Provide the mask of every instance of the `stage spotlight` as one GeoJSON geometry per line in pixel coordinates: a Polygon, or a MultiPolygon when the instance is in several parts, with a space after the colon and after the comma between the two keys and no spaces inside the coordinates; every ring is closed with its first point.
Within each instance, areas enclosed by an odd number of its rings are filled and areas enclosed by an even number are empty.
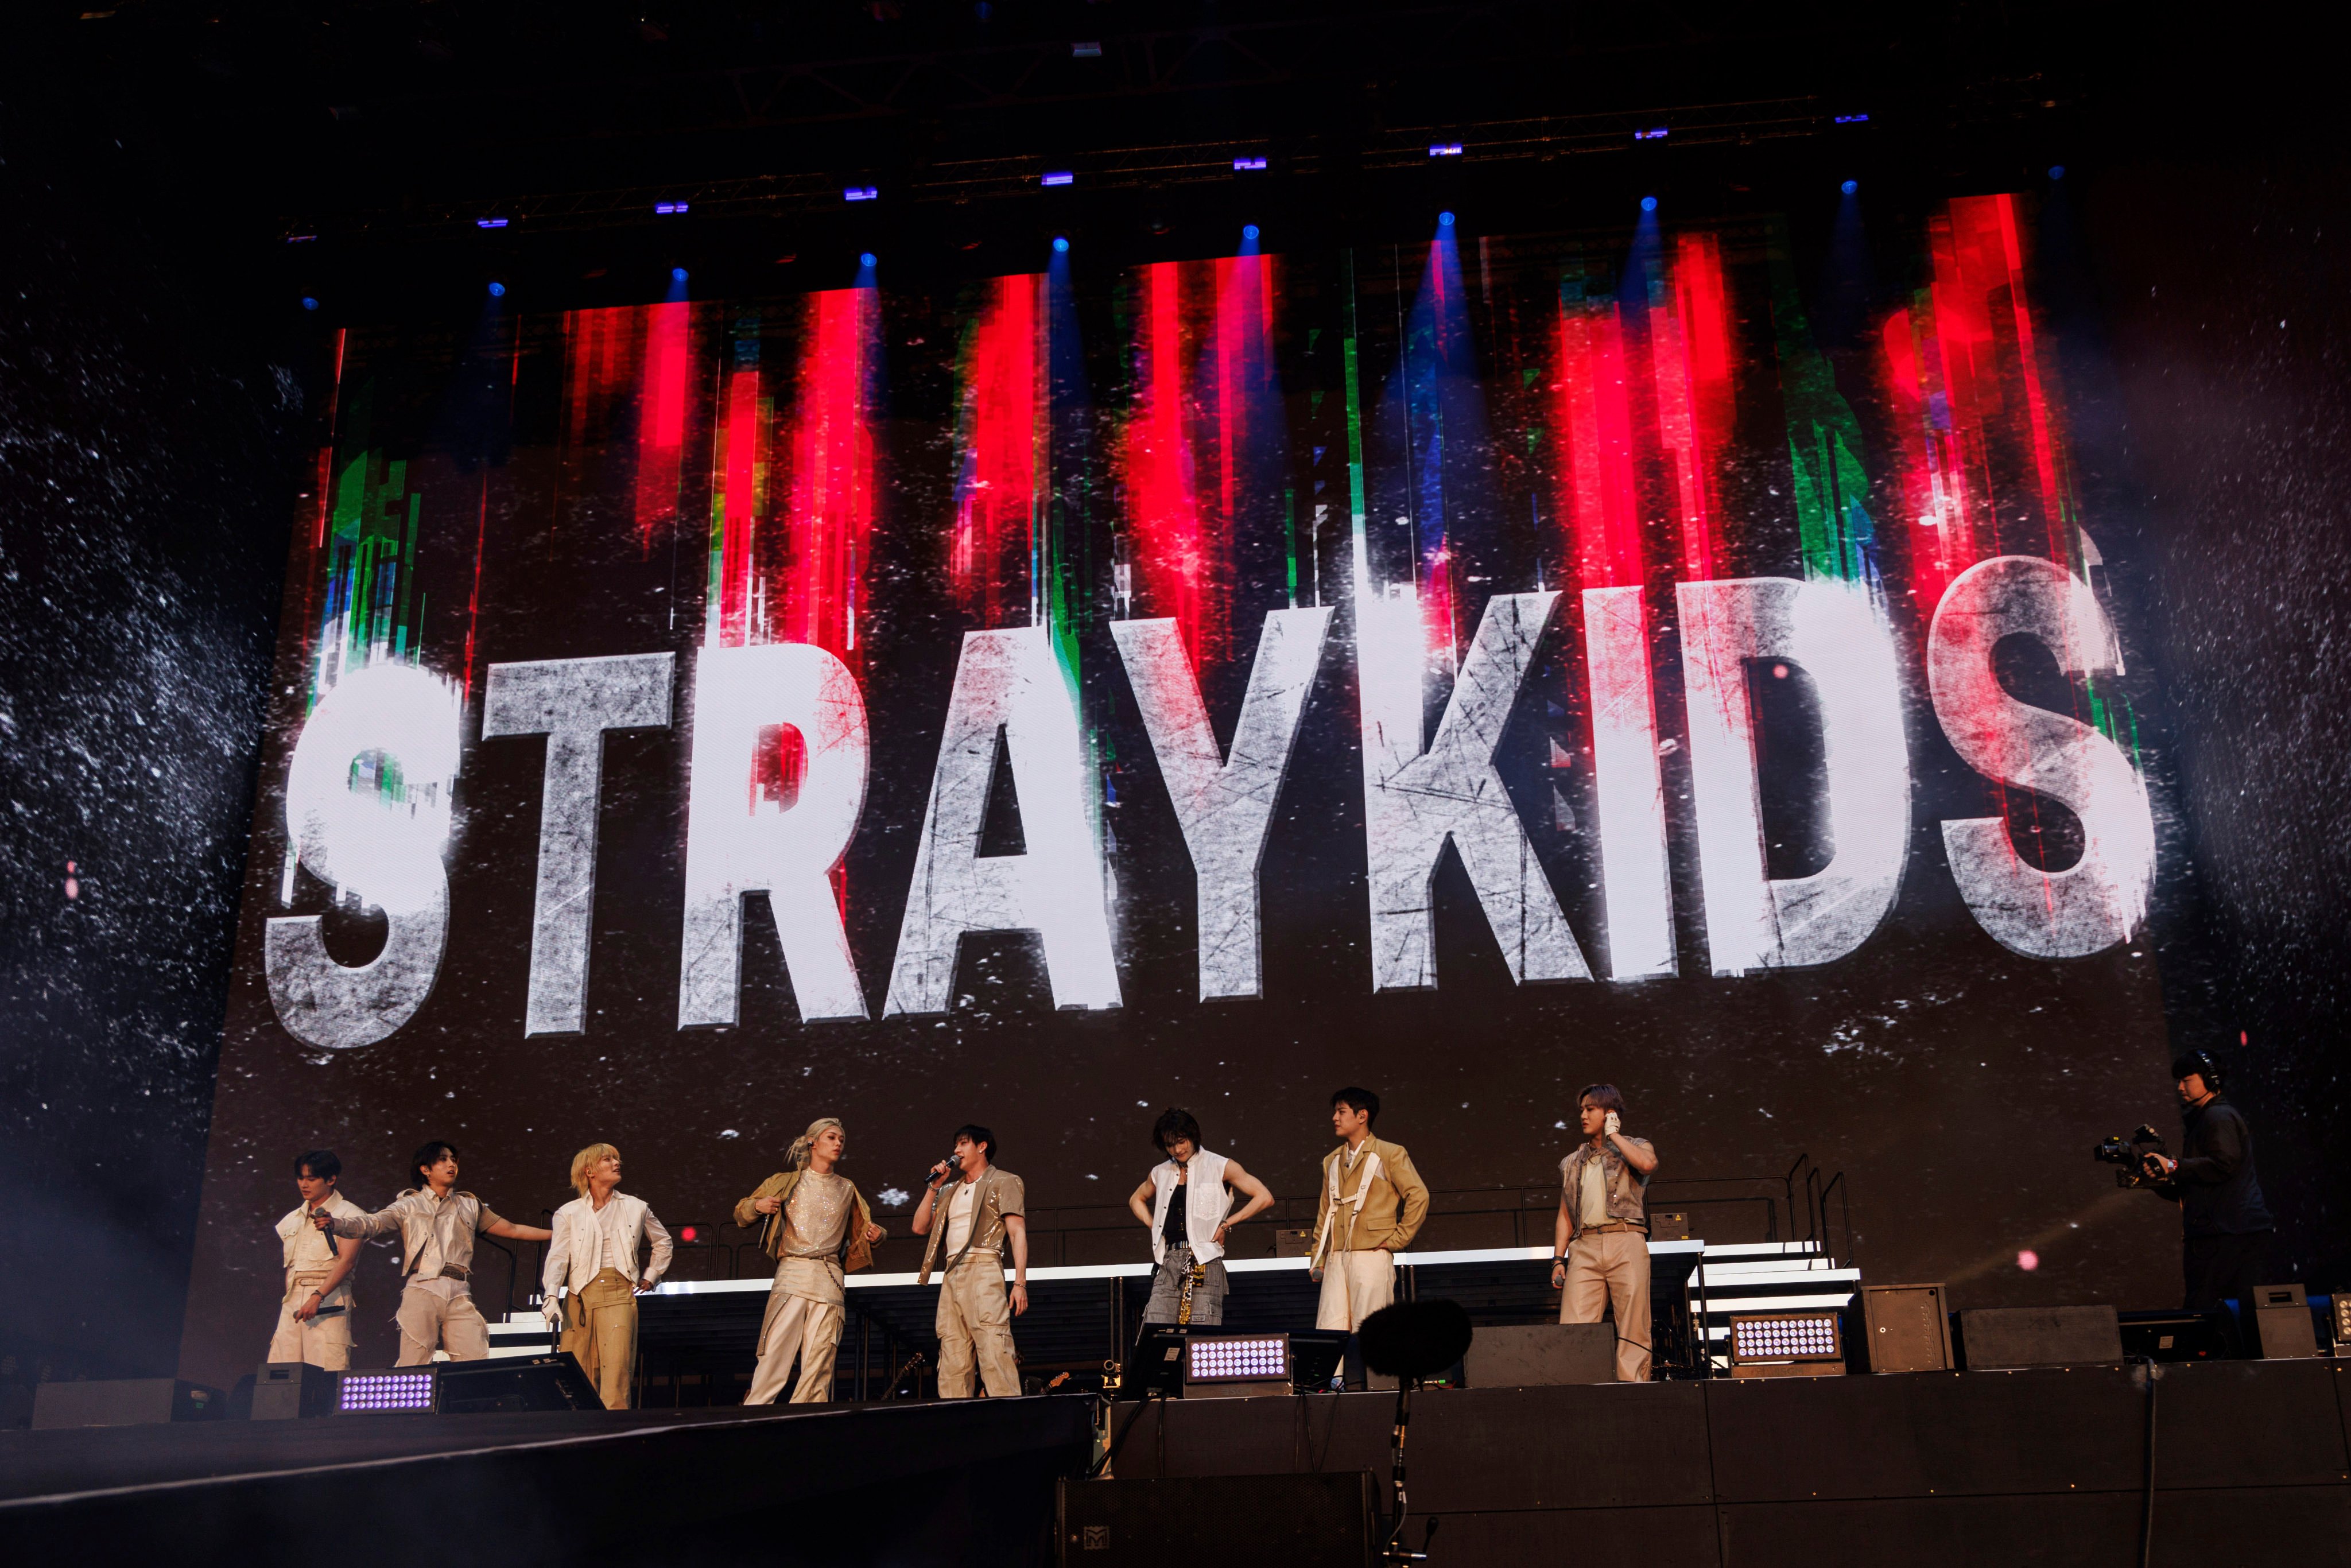
{"type": "Polygon", "coordinates": [[[1262,156],[1237,158],[1233,160],[1233,167],[1236,172],[1264,171],[1268,166],[1267,160],[1262,156]]]}
{"type": "Polygon", "coordinates": [[[307,311],[314,311],[319,307],[317,298],[305,296],[300,300],[301,307],[307,311]]]}
{"type": "Polygon", "coordinates": [[[1438,223],[1441,227],[1451,227],[1455,225],[1457,221],[1455,214],[1449,211],[1442,211],[1438,215],[1438,223]]]}
{"type": "Polygon", "coordinates": [[[1255,242],[1260,237],[1260,227],[1253,223],[1243,225],[1242,235],[1245,241],[1255,242]]]}
{"type": "Polygon", "coordinates": [[[1066,254],[1070,248],[1070,243],[1066,236],[1056,235],[1052,240],[1051,247],[1056,254],[1066,254]]]}
{"type": "Polygon", "coordinates": [[[484,217],[476,220],[476,226],[483,229],[495,229],[507,226],[509,219],[502,217],[484,217]]]}
{"type": "Polygon", "coordinates": [[[1041,184],[1046,187],[1067,186],[1073,184],[1074,178],[1073,172],[1048,172],[1041,176],[1041,184]]]}
{"type": "Polygon", "coordinates": [[[502,298],[507,292],[506,287],[502,282],[493,281],[488,284],[488,292],[494,298],[502,298]]]}
{"type": "Polygon", "coordinates": [[[876,266],[877,259],[874,254],[870,252],[863,252],[859,257],[861,267],[871,268],[876,266]]]}
{"type": "Polygon", "coordinates": [[[1669,133],[1669,127],[1659,126],[1646,129],[1635,130],[1633,139],[1646,141],[1665,139],[1669,133]]]}
{"type": "Polygon", "coordinates": [[[685,202],[657,203],[653,210],[659,215],[684,214],[689,211],[689,204],[685,202]]]}
{"type": "Polygon", "coordinates": [[[673,268],[671,272],[672,281],[675,283],[684,283],[687,279],[688,274],[686,269],[681,267],[673,268]]]}
{"type": "Polygon", "coordinates": [[[1843,182],[1840,188],[1843,193],[1849,196],[1856,193],[1858,188],[1857,180],[1848,179],[1843,182]]]}
{"type": "Polygon", "coordinates": [[[844,199],[849,202],[865,202],[878,199],[878,187],[869,184],[844,187],[844,199]]]}
{"type": "Polygon", "coordinates": [[[2055,181],[2062,180],[2065,174],[2065,167],[2060,164],[2051,166],[2048,172],[2048,175],[2051,180],[2055,181]]]}
{"type": "Polygon", "coordinates": [[[1657,209],[1658,204],[1657,199],[1653,195],[1645,195],[1641,200],[1640,204],[1641,210],[1646,213],[1653,213],[1657,209]]]}
{"type": "Polygon", "coordinates": [[[1431,144],[1428,149],[1429,157],[1457,157],[1462,155],[1462,144],[1458,142],[1431,144]]]}

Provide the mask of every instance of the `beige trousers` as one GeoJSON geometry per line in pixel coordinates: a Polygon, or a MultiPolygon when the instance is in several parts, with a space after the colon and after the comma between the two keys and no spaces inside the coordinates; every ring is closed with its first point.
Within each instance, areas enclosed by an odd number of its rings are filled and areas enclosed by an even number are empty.
{"type": "Polygon", "coordinates": [[[1604,1310],[1613,1304],[1617,1338],[1617,1377],[1620,1382],[1649,1381],[1651,1364],[1651,1270],[1645,1235],[1634,1230],[1581,1235],[1570,1244],[1560,1319],[1561,1323],[1591,1323],[1603,1322],[1604,1310]]]}
{"type": "Polygon", "coordinates": [[[301,1322],[294,1317],[295,1309],[306,1301],[313,1289],[324,1283],[326,1273],[298,1274],[289,1281],[266,1360],[274,1363],[303,1362],[329,1370],[348,1370],[353,1340],[350,1322],[350,1301],[347,1291],[340,1288],[323,1304],[344,1306],[344,1312],[301,1322]]]}
{"type": "Polygon", "coordinates": [[[1393,1303],[1395,1287],[1395,1260],[1392,1252],[1377,1249],[1366,1251],[1332,1251],[1325,1258],[1315,1326],[1317,1330],[1358,1331],[1364,1317],[1393,1303]]]}
{"type": "Polygon", "coordinates": [[[573,1354],[596,1387],[607,1409],[625,1409],[631,1406],[639,1312],[632,1280],[608,1267],[565,1301],[565,1328],[559,1341],[559,1352],[573,1354]]]}
{"type": "Polygon", "coordinates": [[[396,1366],[428,1364],[436,1349],[446,1349],[452,1361],[487,1359],[489,1350],[486,1322],[472,1301],[465,1282],[443,1279],[409,1283],[403,1291],[395,1319],[400,1333],[401,1351],[396,1366]]]}
{"type": "Polygon", "coordinates": [[[802,1371],[790,1403],[825,1403],[832,1396],[838,1348],[843,1332],[845,1317],[838,1266],[813,1260],[788,1259],[781,1260],[767,1310],[753,1380],[745,1405],[772,1405],[783,1391],[797,1358],[802,1371]]]}
{"type": "Polygon", "coordinates": [[[934,1324],[940,1341],[937,1385],[942,1398],[966,1398],[973,1396],[975,1361],[989,1397],[1018,1397],[1021,1389],[1011,1330],[1011,1319],[1001,1260],[995,1252],[973,1252],[940,1277],[941,1289],[934,1324]]]}

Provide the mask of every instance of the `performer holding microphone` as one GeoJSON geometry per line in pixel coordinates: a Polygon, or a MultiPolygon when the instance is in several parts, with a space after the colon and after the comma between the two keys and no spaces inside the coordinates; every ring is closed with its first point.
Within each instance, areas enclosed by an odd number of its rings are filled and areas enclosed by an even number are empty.
{"type": "Polygon", "coordinates": [[[578,1152],[570,1165],[570,1182],[580,1196],[555,1211],[542,1280],[542,1313],[559,1329],[559,1350],[574,1355],[597,1387],[607,1409],[624,1409],[630,1406],[638,1325],[637,1291],[653,1290],[670,1264],[674,1247],[669,1234],[643,1200],[617,1191],[622,1171],[621,1153],[608,1143],[596,1143],[578,1152]],[[640,1274],[640,1249],[650,1251],[640,1274]]]}
{"type": "Polygon", "coordinates": [[[820,1117],[789,1147],[787,1171],[770,1176],[734,1208],[735,1224],[747,1228],[758,1216],[766,1216],[760,1246],[778,1264],[758,1341],[758,1359],[745,1405],[771,1405],[781,1394],[797,1359],[802,1370],[790,1403],[822,1403],[831,1396],[837,1353],[845,1322],[844,1275],[871,1265],[873,1247],[887,1236],[872,1219],[867,1199],[836,1167],[845,1155],[845,1128],[837,1117],[820,1117]]]}
{"type": "Polygon", "coordinates": [[[1009,1321],[1028,1309],[1025,1186],[1020,1178],[994,1166],[995,1136],[987,1127],[967,1125],[956,1131],[952,1156],[932,1167],[930,1183],[912,1219],[913,1233],[930,1236],[917,1283],[928,1283],[946,1241],[935,1327],[940,1341],[937,1383],[941,1398],[971,1397],[975,1360],[989,1397],[1016,1397],[1021,1391],[1009,1321]],[[1016,1273],[1008,1301],[1000,1251],[1008,1239],[1016,1273]],[[943,1185],[954,1188],[943,1206],[937,1199],[943,1185]],[[945,1224],[935,1229],[941,1207],[945,1209],[945,1224]]]}
{"type": "Polygon", "coordinates": [[[1146,1323],[1221,1324],[1227,1285],[1223,1246],[1230,1230],[1271,1205],[1274,1197],[1265,1185],[1233,1160],[1201,1148],[1199,1124],[1188,1110],[1170,1107],[1158,1117],[1153,1141],[1166,1157],[1130,1196],[1130,1210],[1152,1229],[1155,1260],[1158,1266],[1142,1321],[1146,1323]],[[1228,1186],[1249,1196],[1249,1202],[1235,1214],[1228,1186]]]}
{"type": "Polygon", "coordinates": [[[336,1191],[340,1170],[340,1157],[331,1150],[314,1150],[298,1156],[294,1173],[302,1201],[277,1223],[286,1272],[286,1291],[266,1358],[271,1363],[306,1362],[328,1370],[348,1370],[352,1340],[349,1312],[357,1304],[348,1279],[362,1246],[358,1240],[331,1239],[321,1234],[317,1217],[361,1217],[365,1212],[336,1191]]]}
{"type": "Polygon", "coordinates": [[[1625,1100],[1614,1085],[1600,1082],[1584,1088],[1578,1098],[1581,1126],[1588,1141],[1561,1161],[1562,1196],[1555,1224],[1553,1287],[1562,1289],[1561,1323],[1598,1323],[1613,1303],[1617,1340],[1617,1375],[1620,1382],[1647,1381],[1651,1367],[1650,1262],[1646,1247],[1646,1188],[1659,1161],[1649,1142],[1621,1133],[1625,1100]]]}

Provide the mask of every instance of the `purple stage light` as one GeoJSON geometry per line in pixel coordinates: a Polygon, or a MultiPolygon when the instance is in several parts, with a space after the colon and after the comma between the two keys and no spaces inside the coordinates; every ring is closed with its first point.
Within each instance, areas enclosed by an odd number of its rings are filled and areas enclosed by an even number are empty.
{"type": "Polygon", "coordinates": [[[480,218],[476,220],[476,226],[485,229],[496,229],[508,226],[509,220],[504,216],[480,218]]]}
{"type": "Polygon", "coordinates": [[[1867,113],[1839,114],[1834,117],[1834,124],[1867,123],[1871,118],[1867,113]]]}
{"type": "Polygon", "coordinates": [[[680,214],[687,213],[689,209],[689,203],[680,202],[656,204],[654,210],[657,214],[680,214]]]}
{"type": "Polygon", "coordinates": [[[878,199],[878,188],[872,185],[848,186],[844,190],[844,200],[851,202],[862,202],[878,199]]]}
{"type": "Polygon", "coordinates": [[[1634,140],[1656,140],[1665,139],[1669,134],[1669,127],[1659,126],[1646,129],[1637,130],[1634,132],[1634,140]]]}
{"type": "Polygon", "coordinates": [[[1082,58],[1100,58],[1102,54],[1102,46],[1097,41],[1072,42],[1071,47],[1072,57],[1082,58]]]}
{"type": "Polygon", "coordinates": [[[1462,144],[1458,142],[1436,143],[1429,146],[1428,152],[1430,157],[1446,157],[1461,156],[1463,149],[1462,144]]]}
{"type": "Polygon", "coordinates": [[[1041,178],[1041,184],[1048,187],[1072,185],[1074,181],[1073,172],[1050,172],[1043,174],[1041,178]]]}
{"type": "Polygon", "coordinates": [[[1267,166],[1267,160],[1261,156],[1253,158],[1237,158],[1233,160],[1233,167],[1235,171],[1263,171],[1267,166]]]}

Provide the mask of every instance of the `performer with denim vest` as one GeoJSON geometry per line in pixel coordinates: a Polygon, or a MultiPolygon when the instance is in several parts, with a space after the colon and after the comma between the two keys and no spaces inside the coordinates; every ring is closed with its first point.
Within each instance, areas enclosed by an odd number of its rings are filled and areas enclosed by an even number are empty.
{"type": "Polygon", "coordinates": [[[1230,1230],[1271,1205],[1274,1197],[1262,1182],[1244,1170],[1238,1162],[1201,1148],[1199,1124],[1186,1109],[1172,1108],[1162,1113],[1154,1128],[1154,1142],[1167,1157],[1130,1197],[1130,1210],[1152,1229],[1155,1272],[1143,1322],[1220,1325],[1227,1286],[1223,1252],[1230,1230]],[[1228,1186],[1248,1196],[1248,1204],[1234,1213],[1228,1186]]]}
{"type": "Polygon", "coordinates": [[[1597,1083],[1584,1088],[1578,1098],[1581,1126],[1588,1140],[1561,1162],[1562,1195],[1555,1224],[1553,1288],[1562,1289],[1561,1323],[1598,1323],[1613,1303],[1617,1340],[1617,1377],[1620,1382],[1647,1381],[1651,1371],[1650,1263],[1646,1245],[1646,1188],[1659,1161],[1650,1143],[1621,1133],[1625,1100],[1614,1084],[1597,1083]]]}
{"type": "Polygon", "coordinates": [[[967,1124],[956,1134],[953,1156],[932,1167],[931,1179],[911,1222],[914,1234],[930,1236],[917,1283],[928,1283],[937,1265],[941,1286],[935,1324],[940,1343],[937,1384],[941,1398],[971,1397],[976,1364],[989,1397],[1013,1397],[1022,1393],[1009,1321],[1028,1310],[1025,1186],[1020,1178],[995,1166],[995,1134],[985,1127],[967,1124]],[[1016,1279],[1007,1297],[1001,1252],[1008,1241],[1016,1279]],[[939,1197],[943,1187],[951,1189],[943,1202],[939,1197]]]}

